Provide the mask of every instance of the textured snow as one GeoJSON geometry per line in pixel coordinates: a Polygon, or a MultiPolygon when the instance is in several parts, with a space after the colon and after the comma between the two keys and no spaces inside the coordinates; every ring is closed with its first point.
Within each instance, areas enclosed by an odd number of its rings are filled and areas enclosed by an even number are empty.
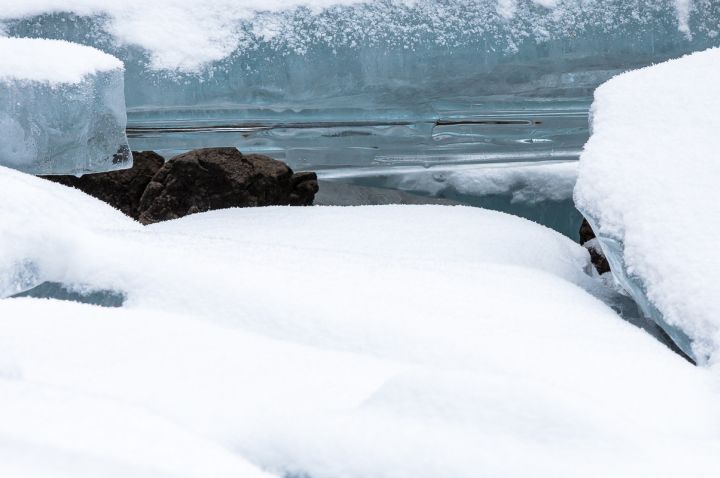
{"type": "MultiPolygon", "coordinates": [[[[427,28],[440,30],[444,27],[431,19],[443,16],[446,24],[458,23],[476,12],[494,10],[501,19],[508,20],[520,17],[519,10],[528,11],[532,5],[540,5],[543,14],[561,21],[568,11],[581,13],[595,7],[593,3],[576,0],[463,0],[452,5],[434,0],[365,0],[273,0],[269,1],[253,0],[156,0],[151,2],[142,0],[109,1],[105,0],[0,0],[0,20],[23,18],[50,13],[69,12],[82,16],[101,17],[107,20],[104,28],[119,44],[140,46],[151,53],[152,68],[191,71],[196,71],[206,64],[226,58],[243,45],[248,36],[240,22],[256,19],[249,33],[253,36],[270,40],[283,34],[283,20],[277,14],[300,15],[315,15],[345,6],[364,11],[370,23],[355,26],[361,30],[387,18],[389,11],[414,8],[419,14],[430,18],[427,28]]],[[[647,6],[640,5],[632,13],[636,16],[645,15],[657,8],[673,5],[677,13],[679,30],[689,33],[688,20],[693,0],[651,0],[647,6]]],[[[298,46],[318,32],[307,32],[299,34],[290,32],[289,43],[298,46]]],[[[352,31],[330,33],[332,41],[342,41],[344,36],[352,36],[352,31]]],[[[527,30],[521,17],[519,29],[527,30]]],[[[543,36],[543,26],[534,33],[543,36]]],[[[408,32],[411,38],[420,32],[408,32]]],[[[403,25],[387,25],[402,29],[403,25]]],[[[526,36],[528,32],[524,31],[518,37],[526,36]]],[[[482,29],[483,24],[472,26],[482,29]]]]}
{"type": "Polygon", "coordinates": [[[79,83],[89,76],[94,75],[101,71],[122,70],[124,65],[117,58],[93,48],[61,40],[55,40],[0,37],[0,82],[6,82],[10,80],[20,81],[43,82],[52,84],[71,83],[79,83]]]}
{"type": "Polygon", "coordinates": [[[585,273],[589,257],[583,248],[549,229],[500,213],[462,207],[273,208],[217,211],[144,227],[80,192],[0,167],[0,296],[12,293],[24,277],[24,288],[49,279],[78,287],[113,289],[127,293],[127,305],[118,309],[34,299],[2,299],[0,307],[0,475],[49,475],[57,462],[65,475],[140,476],[256,476],[245,460],[278,476],[346,477],[531,476],[543,477],[707,475],[720,466],[720,387],[711,368],[694,368],[639,329],[627,324],[592,294],[599,285],[585,273]]]}
{"type": "Polygon", "coordinates": [[[720,303],[717,298],[720,281],[720,259],[716,239],[720,233],[720,215],[716,206],[717,186],[720,175],[718,156],[720,149],[720,49],[713,49],[619,76],[597,90],[592,111],[592,136],[582,156],[575,199],[580,208],[594,219],[601,235],[620,242],[624,247],[624,260],[629,274],[639,279],[651,301],[668,323],[681,329],[694,341],[694,349],[698,357],[717,356],[720,345],[720,303]]]}

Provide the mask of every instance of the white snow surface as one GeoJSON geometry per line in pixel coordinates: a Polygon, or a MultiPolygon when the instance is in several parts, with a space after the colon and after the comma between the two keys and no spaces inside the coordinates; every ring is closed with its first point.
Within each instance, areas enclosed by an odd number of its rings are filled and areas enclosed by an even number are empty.
{"type": "Polygon", "coordinates": [[[720,178],[720,49],[713,49],[662,64],[624,74],[608,82],[597,90],[592,111],[592,135],[582,155],[575,197],[580,208],[596,219],[602,235],[624,243],[624,259],[629,272],[642,280],[649,298],[668,322],[681,328],[695,341],[694,346],[699,357],[710,355],[717,362],[720,345],[720,306],[718,285],[720,281],[720,255],[715,238],[720,236],[720,211],[716,203],[717,185],[720,178]]]}
{"type": "Polygon", "coordinates": [[[91,47],[61,40],[0,37],[0,82],[5,82],[10,80],[40,82],[54,84],[72,84],[79,83],[88,77],[103,71],[122,70],[124,67],[122,62],[113,56],[91,47]]]}
{"type": "MultiPolygon", "coordinates": [[[[291,11],[301,6],[315,13],[335,7],[361,4],[388,3],[374,0],[121,0],[0,0],[0,21],[5,20],[30,17],[47,13],[69,12],[82,16],[102,17],[108,20],[104,27],[120,45],[137,45],[150,52],[152,68],[159,70],[176,70],[188,72],[197,72],[210,63],[226,58],[242,45],[242,39],[238,31],[238,23],[264,14],[291,11]]],[[[679,29],[689,33],[688,19],[694,0],[662,0],[675,2],[679,29]]],[[[511,19],[517,15],[518,0],[477,0],[497,4],[496,9],[500,18],[511,19]]],[[[262,37],[271,38],[278,35],[278,26],[271,21],[257,25],[252,33],[262,37]]],[[[562,0],[530,0],[534,3],[547,8],[549,14],[562,17],[562,0]]],[[[430,4],[430,8],[440,12],[448,10],[442,2],[435,5],[426,0],[390,0],[391,5],[405,6],[419,4],[430,4]]],[[[469,1],[467,9],[475,9],[475,4],[469,1]]]]}
{"type": "Polygon", "coordinates": [[[585,273],[589,257],[583,248],[549,229],[505,214],[461,207],[272,208],[216,211],[145,227],[78,191],[0,167],[0,295],[9,295],[20,277],[31,283],[50,280],[87,288],[107,288],[125,292],[129,300],[120,310],[39,299],[0,299],[0,476],[261,476],[265,473],[314,477],[504,477],[711,476],[720,466],[720,384],[715,368],[694,368],[637,328],[625,322],[589,292],[598,284],[585,273]]]}

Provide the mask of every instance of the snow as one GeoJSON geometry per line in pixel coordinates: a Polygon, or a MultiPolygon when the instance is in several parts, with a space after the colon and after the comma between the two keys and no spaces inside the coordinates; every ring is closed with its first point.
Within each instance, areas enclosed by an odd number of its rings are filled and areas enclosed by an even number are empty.
{"type": "Polygon", "coordinates": [[[533,204],[544,201],[560,201],[572,198],[574,188],[577,177],[577,161],[559,162],[512,163],[460,166],[445,169],[435,168],[404,172],[390,176],[386,186],[408,191],[420,191],[436,196],[451,191],[470,196],[481,197],[495,195],[509,195],[512,203],[524,203],[533,204]]]}
{"type": "Polygon", "coordinates": [[[588,251],[551,230],[505,214],[462,207],[427,206],[272,208],[216,211],[144,227],[80,192],[0,167],[0,279],[0,295],[9,295],[23,276],[25,288],[44,281],[124,291],[129,299],[120,310],[39,299],[0,299],[0,473],[4,476],[62,474],[157,476],[262,476],[255,466],[277,476],[348,477],[479,477],[669,476],[683,472],[705,477],[720,466],[720,387],[716,369],[693,367],[636,327],[625,322],[597,298],[599,283],[588,275],[588,251]]]}
{"type": "MultiPolygon", "coordinates": [[[[0,378],[0,474],[5,477],[127,477],[199,477],[208,476],[266,478],[270,476],[236,455],[189,432],[156,414],[149,413],[140,407],[51,385],[24,380],[0,378]]],[[[41,312],[55,315],[56,306],[41,312]]]]}
{"type": "Polygon", "coordinates": [[[93,48],[61,40],[55,40],[0,37],[0,82],[17,81],[44,82],[56,85],[66,83],[79,83],[98,72],[124,69],[121,61],[110,55],[93,48]]]}
{"type": "MultiPolygon", "coordinates": [[[[0,20],[26,18],[47,13],[70,12],[82,16],[103,17],[103,27],[119,44],[140,46],[151,53],[151,67],[160,70],[200,71],[207,64],[224,59],[243,46],[244,40],[240,23],[274,13],[295,12],[305,9],[315,14],[340,6],[353,7],[362,4],[378,11],[370,14],[370,18],[382,17],[388,8],[419,7],[419,11],[434,15],[447,14],[452,10],[444,2],[397,0],[388,2],[373,0],[251,0],[156,0],[151,2],[143,0],[0,0],[0,20]]],[[[486,9],[490,5],[504,21],[521,15],[517,13],[521,6],[517,0],[463,0],[465,4],[460,14],[486,9]]],[[[565,9],[587,10],[586,2],[575,0],[531,0],[521,2],[526,10],[532,5],[540,5],[556,18],[561,18],[565,9]]],[[[269,39],[283,33],[276,20],[269,18],[253,25],[251,34],[269,39]]],[[[670,0],[677,13],[679,30],[690,33],[688,25],[692,0],[670,0]]],[[[654,0],[652,7],[665,7],[668,0],[654,0]]],[[[293,38],[291,43],[301,43],[303,38],[293,38]]],[[[641,7],[636,14],[641,16],[644,12],[641,7]]]]}
{"type": "Polygon", "coordinates": [[[720,216],[715,205],[720,166],[717,160],[720,142],[717,132],[720,127],[720,49],[712,49],[676,60],[625,74],[610,81],[597,90],[592,111],[592,136],[582,156],[576,193],[576,204],[596,222],[600,236],[617,241],[624,246],[623,259],[629,274],[639,279],[649,299],[662,315],[663,320],[685,332],[694,342],[692,347],[698,357],[717,361],[720,344],[720,309],[717,286],[720,282],[720,256],[714,239],[720,235],[720,216]]]}

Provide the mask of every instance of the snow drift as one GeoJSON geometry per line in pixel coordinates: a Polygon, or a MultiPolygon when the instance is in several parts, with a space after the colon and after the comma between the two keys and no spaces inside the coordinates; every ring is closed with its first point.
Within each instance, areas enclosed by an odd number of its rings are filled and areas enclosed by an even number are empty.
{"type": "Polygon", "coordinates": [[[598,283],[587,274],[587,251],[553,231],[501,213],[461,207],[276,208],[217,211],[144,227],[80,192],[3,168],[0,172],[0,251],[3,296],[48,280],[85,290],[96,288],[124,291],[128,300],[123,308],[112,309],[37,299],[0,299],[0,435],[4,450],[18,450],[19,455],[0,455],[1,471],[39,474],[56,459],[72,477],[78,470],[163,472],[170,476],[254,476],[253,465],[278,476],[346,477],[523,476],[557,477],[654,475],[717,470],[720,416],[712,370],[693,367],[640,330],[625,322],[592,294],[601,294],[598,283]]]}
{"type": "Polygon", "coordinates": [[[700,360],[715,359],[720,343],[720,303],[717,299],[720,280],[720,256],[714,240],[720,232],[720,217],[715,201],[717,182],[720,177],[720,136],[716,133],[720,127],[720,49],[712,49],[676,60],[619,76],[598,89],[592,112],[592,136],[582,156],[575,195],[576,203],[594,224],[604,250],[614,261],[615,270],[636,299],[686,350],[700,360]]]}

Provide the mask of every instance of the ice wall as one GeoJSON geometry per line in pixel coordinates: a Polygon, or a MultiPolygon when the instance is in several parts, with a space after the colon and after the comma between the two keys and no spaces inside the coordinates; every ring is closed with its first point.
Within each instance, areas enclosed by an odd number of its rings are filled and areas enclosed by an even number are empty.
{"type": "Polygon", "coordinates": [[[130,167],[131,157],[126,138],[126,116],[124,100],[123,65],[118,59],[92,48],[63,41],[0,37],[0,164],[35,174],[80,174],[130,167]]]}
{"type": "Polygon", "coordinates": [[[31,2],[0,1],[0,17],[8,34],[64,38],[101,47],[122,59],[127,67],[127,92],[131,141],[133,148],[181,150],[199,146],[234,145],[242,150],[269,153],[299,167],[327,168],[352,167],[428,166],[451,163],[576,158],[587,137],[586,114],[593,89],[617,73],[717,44],[720,3],[713,0],[592,0],[455,0],[386,0],[357,2],[329,0],[279,2],[213,0],[194,2],[177,0],[108,2],[99,0],[38,0],[31,2]]]}
{"type": "Polygon", "coordinates": [[[381,104],[420,104],[413,91],[431,92],[428,100],[451,96],[519,94],[525,96],[584,96],[613,70],[695,49],[716,39],[719,6],[710,0],[637,0],[554,1],[504,0],[440,0],[343,2],[339,1],[289,2],[226,1],[185,2],[177,0],[108,2],[97,0],[15,2],[2,0],[0,10],[7,32],[70,38],[113,48],[128,64],[130,75],[128,100],[132,106],[283,104],[302,105],[309,97],[318,108],[317,99],[350,94],[366,94],[353,102],[361,106],[384,93],[392,93],[381,104]],[[172,83],[171,93],[164,89],[172,83]]]}

